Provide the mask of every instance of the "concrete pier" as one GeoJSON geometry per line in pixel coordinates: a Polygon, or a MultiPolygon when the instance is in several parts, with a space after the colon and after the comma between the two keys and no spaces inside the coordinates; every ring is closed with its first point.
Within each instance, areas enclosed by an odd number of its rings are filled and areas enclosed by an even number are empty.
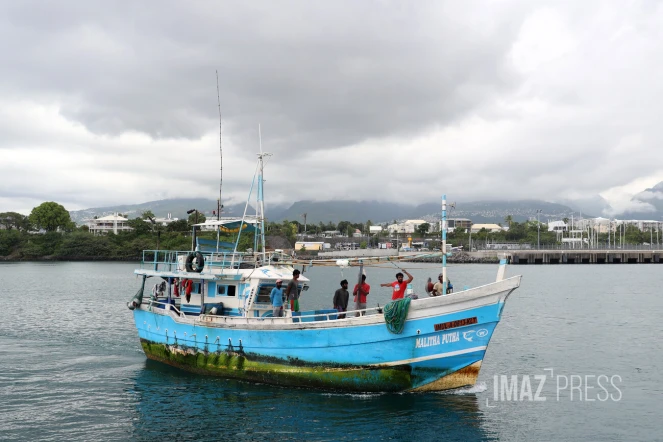
{"type": "Polygon", "coordinates": [[[591,264],[624,263],[634,264],[651,263],[662,263],[663,250],[621,250],[617,249],[613,250],[608,249],[600,250],[586,250],[516,250],[504,252],[509,259],[511,264],[591,264]]]}
{"type": "MultiPolygon", "coordinates": [[[[559,249],[539,250],[525,249],[523,250],[483,250],[471,252],[454,252],[449,259],[449,263],[488,262],[498,262],[500,258],[506,256],[510,264],[605,264],[625,263],[630,264],[663,263],[663,249],[636,249],[632,250],[624,249],[559,249]]],[[[382,257],[415,257],[421,254],[416,252],[402,252],[398,253],[394,250],[381,250],[370,249],[364,250],[325,252],[318,254],[318,258],[352,258],[381,256],[382,257]]],[[[440,262],[442,258],[438,255],[427,258],[413,259],[417,261],[430,262],[440,262]]]]}

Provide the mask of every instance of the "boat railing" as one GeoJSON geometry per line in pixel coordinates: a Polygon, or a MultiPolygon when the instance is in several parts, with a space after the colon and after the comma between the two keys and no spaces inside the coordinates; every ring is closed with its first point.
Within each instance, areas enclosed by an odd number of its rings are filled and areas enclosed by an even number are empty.
{"type": "Polygon", "coordinates": [[[146,304],[149,308],[153,307],[160,308],[166,311],[172,310],[179,316],[184,316],[180,309],[179,309],[173,304],[167,301],[161,301],[153,299],[144,299],[142,304],[146,304]]]}
{"type": "Polygon", "coordinates": [[[265,322],[274,323],[302,323],[328,321],[343,320],[364,316],[379,314],[383,313],[383,307],[373,307],[365,309],[351,310],[343,312],[307,313],[295,316],[291,316],[275,317],[271,316],[255,317],[229,316],[205,314],[196,316],[200,322],[226,322],[246,324],[264,324],[265,322]],[[344,315],[343,319],[337,317],[344,315]]]}
{"type": "MultiPolygon", "coordinates": [[[[280,252],[266,252],[264,262],[262,253],[240,252],[200,251],[205,261],[205,267],[212,269],[223,269],[234,268],[232,269],[259,267],[263,265],[274,264],[284,261],[290,257],[280,252]]],[[[173,271],[184,270],[186,261],[191,251],[151,250],[144,250],[142,254],[141,267],[164,271],[173,271]]]]}
{"type": "MultiPolygon", "coordinates": [[[[273,317],[273,316],[254,317],[232,316],[205,314],[195,315],[198,321],[215,322],[229,322],[246,324],[270,322],[273,323],[299,323],[341,320],[350,319],[356,317],[365,316],[383,313],[383,307],[378,306],[362,309],[344,311],[346,312],[330,311],[321,313],[316,311],[308,312],[294,316],[273,317]],[[338,317],[343,315],[343,319],[338,317]]],[[[184,317],[189,316],[174,305],[166,300],[162,301],[150,298],[143,300],[142,304],[150,308],[154,307],[162,309],[166,312],[170,310],[174,312],[179,316],[184,317]]]]}

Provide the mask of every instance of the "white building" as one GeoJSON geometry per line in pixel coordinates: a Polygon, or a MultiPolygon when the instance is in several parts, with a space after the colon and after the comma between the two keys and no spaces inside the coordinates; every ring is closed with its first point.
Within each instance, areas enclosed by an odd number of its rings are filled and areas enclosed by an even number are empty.
{"type": "Polygon", "coordinates": [[[549,221],[548,224],[548,231],[551,232],[561,232],[568,231],[568,226],[565,222],[560,220],[561,221],[549,221]]]}
{"type": "Polygon", "coordinates": [[[119,232],[124,232],[133,230],[134,229],[127,224],[128,219],[117,214],[88,220],[87,225],[91,234],[98,235],[107,234],[111,232],[115,234],[119,232]]]}
{"type": "Polygon", "coordinates": [[[401,223],[388,225],[387,229],[391,233],[414,233],[419,226],[422,224],[428,223],[424,220],[407,220],[401,223]]]}
{"type": "Polygon", "coordinates": [[[629,225],[634,226],[641,231],[656,231],[661,229],[663,223],[661,221],[651,220],[623,220],[615,219],[611,220],[606,218],[598,217],[596,218],[586,218],[574,220],[573,223],[575,229],[588,230],[595,230],[601,233],[615,232],[623,225],[627,226],[629,225]]]}
{"type": "Polygon", "coordinates": [[[636,227],[642,231],[655,231],[660,230],[662,225],[661,221],[651,220],[613,220],[611,224],[611,230],[615,232],[615,225],[619,225],[623,224],[628,225],[632,225],[636,227]]]}
{"type": "MultiPolygon", "coordinates": [[[[172,218],[170,213],[169,213],[166,218],[154,218],[154,223],[159,225],[166,226],[173,222],[178,221],[178,218],[172,218]]],[[[149,223],[151,223],[152,222],[148,219],[144,220],[149,223]]]]}

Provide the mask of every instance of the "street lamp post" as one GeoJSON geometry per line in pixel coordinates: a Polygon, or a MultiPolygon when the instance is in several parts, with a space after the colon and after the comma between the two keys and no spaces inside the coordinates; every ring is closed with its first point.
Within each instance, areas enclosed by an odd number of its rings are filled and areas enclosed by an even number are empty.
{"type": "Polygon", "coordinates": [[[469,252],[472,252],[472,242],[471,240],[472,226],[470,222],[469,231],[469,252]]]}
{"type": "MultiPolygon", "coordinates": [[[[192,251],[196,250],[195,249],[196,235],[196,227],[195,225],[193,226],[192,235],[192,251]]],[[[194,225],[198,223],[198,213],[197,209],[192,209],[185,212],[190,215],[195,212],[196,215],[194,225]]]]}
{"type": "Polygon", "coordinates": [[[543,212],[542,211],[541,209],[537,209],[536,214],[537,212],[537,250],[540,249],[540,229],[539,214],[543,212]]]}

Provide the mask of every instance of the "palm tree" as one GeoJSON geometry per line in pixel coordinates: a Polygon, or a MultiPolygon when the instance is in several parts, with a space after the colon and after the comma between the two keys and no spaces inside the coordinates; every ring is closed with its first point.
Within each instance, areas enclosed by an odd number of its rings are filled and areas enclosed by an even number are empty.
{"type": "Polygon", "coordinates": [[[512,215],[508,214],[504,219],[505,222],[508,226],[510,228],[513,221],[513,219],[512,215]]]}

